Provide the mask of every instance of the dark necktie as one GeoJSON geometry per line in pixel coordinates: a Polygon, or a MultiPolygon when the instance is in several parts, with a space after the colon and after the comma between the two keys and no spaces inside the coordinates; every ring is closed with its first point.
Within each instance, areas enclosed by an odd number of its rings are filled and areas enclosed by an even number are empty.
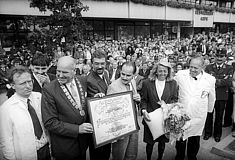
{"type": "Polygon", "coordinates": [[[34,109],[30,103],[30,101],[31,100],[27,99],[28,110],[30,114],[33,124],[34,128],[35,136],[39,139],[41,138],[43,131],[38,118],[36,113],[34,109]]]}
{"type": "Polygon", "coordinates": [[[130,84],[129,83],[125,85],[128,91],[130,91],[130,84]]]}
{"type": "Polygon", "coordinates": [[[107,83],[103,74],[102,78],[106,85],[107,87],[107,83]]]}

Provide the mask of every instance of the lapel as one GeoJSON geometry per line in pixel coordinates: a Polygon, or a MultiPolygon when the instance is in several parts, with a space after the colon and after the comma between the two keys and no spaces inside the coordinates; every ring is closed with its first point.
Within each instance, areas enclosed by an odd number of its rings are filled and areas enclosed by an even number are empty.
{"type": "Polygon", "coordinates": [[[41,86],[33,74],[32,73],[33,81],[34,81],[33,86],[33,90],[36,91],[41,91],[42,87],[41,86]]]}
{"type": "Polygon", "coordinates": [[[113,74],[113,68],[109,70],[109,78],[111,79],[113,74]]]}
{"type": "Polygon", "coordinates": [[[164,100],[166,96],[167,97],[168,97],[167,92],[168,94],[169,88],[169,82],[167,81],[165,81],[165,87],[164,87],[161,99],[164,100]]]}
{"type": "MultiPolygon", "coordinates": [[[[67,104],[69,104],[69,106],[76,114],[80,115],[79,110],[75,108],[66,95],[60,86],[60,84],[57,79],[56,82],[57,83],[59,84],[57,86],[59,86],[58,89],[58,93],[60,93],[60,96],[64,99],[67,104]]],[[[70,94],[69,91],[68,94],[70,94]]]]}
{"type": "MultiPolygon", "coordinates": [[[[160,99],[158,96],[155,83],[155,79],[154,81],[150,81],[150,88],[152,92],[152,94],[155,100],[156,99],[158,102],[160,99]]],[[[164,88],[164,90],[165,90],[165,89],[164,88]]]]}
{"type": "Polygon", "coordinates": [[[105,83],[98,74],[93,71],[91,72],[94,78],[94,83],[98,83],[97,84],[102,90],[103,91],[106,93],[107,89],[107,85],[105,83]]]}

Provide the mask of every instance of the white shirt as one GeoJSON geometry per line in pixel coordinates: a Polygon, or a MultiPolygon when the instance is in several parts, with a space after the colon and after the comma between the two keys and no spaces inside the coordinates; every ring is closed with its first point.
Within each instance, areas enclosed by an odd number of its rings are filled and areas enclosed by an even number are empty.
{"type": "Polygon", "coordinates": [[[165,87],[165,79],[164,81],[160,81],[157,79],[156,78],[155,82],[157,93],[160,100],[161,100],[162,95],[165,87]]]}
{"type": "Polygon", "coordinates": [[[15,94],[10,98],[6,101],[3,104],[0,108],[0,146],[4,156],[6,159],[29,160],[37,160],[37,150],[42,147],[47,143],[48,143],[48,139],[45,133],[45,130],[42,123],[41,112],[41,93],[36,92],[32,92],[29,98],[30,99],[39,119],[41,125],[43,130],[43,134],[40,140],[37,139],[34,133],[34,129],[32,120],[30,115],[28,111],[27,100],[26,98],[22,98],[16,94],[15,94]]]}
{"type": "Polygon", "coordinates": [[[118,69],[113,69],[112,77],[111,78],[111,82],[115,80],[116,70],[118,69]]]}

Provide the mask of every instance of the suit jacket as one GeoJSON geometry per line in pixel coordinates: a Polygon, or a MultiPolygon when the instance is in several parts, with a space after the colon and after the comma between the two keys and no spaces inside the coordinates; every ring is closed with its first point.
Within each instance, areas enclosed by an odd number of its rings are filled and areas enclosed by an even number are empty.
{"type": "MultiPolygon", "coordinates": [[[[34,82],[33,85],[33,91],[36,92],[40,92],[41,94],[42,87],[41,86],[33,74],[32,73],[32,78],[34,82]]],[[[48,78],[49,76],[50,81],[54,80],[56,77],[55,75],[48,73],[47,72],[48,78]]]]}
{"type": "Polygon", "coordinates": [[[179,86],[179,101],[183,106],[186,112],[189,115],[190,119],[189,124],[190,122],[190,127],[185,131],[183,139],[187,139],[188,137],[195,136],[201,136],[203,131],[207,115],[207,112],[212,112],[214,107],[215,99],[215,78],[207,73],[203,72],[201,77],[197,80],[193,80],[193,79],[189,74],[189,70],[182,70],[177,72],[175,78],[179,86]]]}
{"type": "Polygon", "coordinates": [[[232,85],[233,67],[229,65],[225,64],[223,64],[222,68],[219,70],[216,65],[215,63],[208,65],[205,70],[208,73],[216,78],[216,100],[227,100],[228,98],[228,91],[229,89],[232,85]]]}
{"type": "MultiPolygon", "coordinates": [[[[75,159],[79,156],[86,153],[88,146],[88,134],[79,134],[79,126],[83,123],[87,122],[87,107],[86,103],[82,105],[85,112],[85,116],[81,116],[79,112],[72,104],[60,86],[60,84],[56,78],[49,84],[45,86],[42,90],[42,117],[45,128],[49,131],[51,142],[52,155],[56,158],[71,160],[69,159],[75,159]]],[[[78,88],[78,91],[81,98],[81,94],[86,95],[86,85],[85,81],[82,77],[78,77],[79,80],[82,86],[83,92],[78,88]]]]}
{"type": "MultiPolygon", "coordinates": [[[[166,81],[164,90],[163,91],[162,97],[160,99],[158,96],[156,88],[155,81],[151,81],[150,79],[146,79],[143,83],[141,93],[141,101],[140,106],[141,110],[146,109],[148,113],[152,112],[156,109],[160,108],[161,106],[157,103],[161,100],[163,100],[168,104],[172,103],[177,102],[178,98],[178,89],[177,84],[175,80],[170,81],[166,81]]],[[[151,132],[148,127],[145,121],[143,120],[142,122],[144,126],[144,142],[151,144],[154,144],[153,138],[151,132]]],[[[159,137],[158,141],[164,140],[164,138],[162,135],[161,138],[159,137]]]]}
{"type": "MultiPolygon", "coordinates": [[[[115,80],[119,78],[120,76],[120,69],[118,68],[117,67],[116,72],[114,78],[115,76],[115,80]]],[[[109,71],[108,69],[109,73],[109,79],[111,80],[113,73],[113,72],[114,71],[112,67],[109,71]]]]}
{"type": "Polygon", "coordinates": [[[107,83],[107,85],[104,81],[97,73],[92,70],[88,76],[87,77],[87,96],[90,97],[95,97],[93,96],[97,93],[104,93],[106,95],[107,90],[108,86],[110,84],[109,75],[108,77],[108,73],[105,69],[104,74],[105,75],[103,75],[107,83]]]}
{"type": "Polygon", "coordinates": [[[150,70],[148,68],[144,73],[143,69],[140,69],[139,71],[139,75],[143,76],[146,80],[147,79],[150,73],[150,70]]]}
{"type": "MultiPolygon", "coordinates": [[[[33,124],[29,113],[27,107],[18,95],[14,94],[14,95],[4,102],[0,108],[0,144],[3,154],[6,159],[29,160],[37,160],[37,153],[35,137],[33,124]]],[[[35,109],[37,115],[42,127],[43,131],[43,135],[48,139],[44,128],[42,123],[41,112],[41,93],[36,92],[32,92],[29,98],[31,100],[33,108],[35,109]]]]}

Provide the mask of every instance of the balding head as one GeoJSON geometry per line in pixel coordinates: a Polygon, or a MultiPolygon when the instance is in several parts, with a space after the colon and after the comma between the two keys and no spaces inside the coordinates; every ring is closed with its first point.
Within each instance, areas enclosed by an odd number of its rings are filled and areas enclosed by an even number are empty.
{"type": "Polygon", "coordinates": [[[76,71],[76,63],[75,59],[69,56],[66,56],[59,58],[57,65],[57,71],[56,75],[60,83],[64,84],[69,83],[72,81],[75,75],[76,71]]]}
{"type": "Polygon", "coordinates": [[[76,60],[70,56],[64,56],[58,59],[57,67],[60,66],[60,67],[64,67],[68,68],[75,69],[76,65],[76,60]]]}

